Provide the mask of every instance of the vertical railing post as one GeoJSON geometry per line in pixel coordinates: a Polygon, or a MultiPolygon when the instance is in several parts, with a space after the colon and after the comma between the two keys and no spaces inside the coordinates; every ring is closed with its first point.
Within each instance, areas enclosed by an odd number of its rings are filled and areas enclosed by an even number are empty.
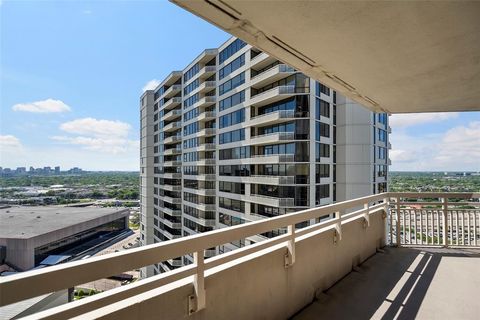
{"type": "Polygon", "coordinates": [[[364,208],[365,212],[364,213],[364,226],[365,228],[370,226],[370,221],[369,216],[370,218],[369,208],[369,204],[368,202],[364,204],[364,208]]]}
{"type": "Polygon", "coordinates": [[[335,213],[335,218],[337,221],[337,223],[335,225],[334,244],[335,244],[339,241],[337,240],[342,240],[342,236],[341,217],[341,213],[342,212],[338,211],[336,212],[335,213]]]}
{"type": "Polygon", "coordinates": [[[194,257],[194,263],[196,266],[196,273],[194,276],[194,291],[195,289],[194,295],[189,296],[189,314],[197,312],[205,308],[206,304],[206,295],[204,279],[204,273],[205,269],[204,260],[204,252],[205,251],[201,250],[193,253],[194,257]]]}
{"type": "Polygon", "coordinates": [[[442,198],[443,219],[443,245],[444,247],[448,247],[448,203],[447,198],[442,198]]]}
{"type": "Polygon", "coordinates": [[[384,247],[386,245],[388,245],[388,236],[390,235],[391,238],[391,234],[389,230],[389,198],[384,198],[383,201],[385,205],[384,208],[384,212],[382,216],[382,218],[386,221],[384,222],[385,238],[385,242],[383,243],[384,247]]]}
{"type": "Polygon", "coordinates": [[[287,252],[285,255],[285,268],[291,267],[295,262],[295,225],[289,225],[288,228],[289,239],[287,242],[287,252]]]}
{"type": "MultiPolygon", "coordinates": [[[[398,196],[396,199],[396,215],[397,219],[396,224],[396,243],[397,247],[401,246],[401,237],[400,230],[401,226],[400,221],[400,199],[398,196]]],[[[404,231],[404,235],[405,237],[405,233],[404,231]]]]}

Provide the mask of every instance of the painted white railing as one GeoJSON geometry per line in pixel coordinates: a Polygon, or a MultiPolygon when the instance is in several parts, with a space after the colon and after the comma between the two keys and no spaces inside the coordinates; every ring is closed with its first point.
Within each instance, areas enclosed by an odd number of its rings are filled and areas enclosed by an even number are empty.
{"type": "Polygon", "coordinates": [[[462,246],[480,246],[480,193],[390,193],[395,196],[390,201],[390,214],[389,219],[390,243],[397,245],[462,246]]]}
{"type": "MultiPolygon", "coordinates": [[[[333,243],[341,242],[344,226],[361,219],[367,234],[372,214],[376,214],[375,221],[379,218],[378,214],[382,213],[392,244],[402,245],[401,228],[409,225],[402,220],[407,219],[409,214],[405,206],[410,205],[405,199],[443,198],[443,209],[438,209],[428,221],[436,221],[438,227],[438,212],[448,211],[446,216],[455,220],[458,215],[448,199],[474,199],[465,203],[477,207],[480,194],[433,194],[383,193],[324,206],[231,227],[119,252],[68,263],[0,278],[0,307],[26,299],[129,271],[190,254],[194,255],[194,263],[189,265],[111,290],[43,312],[33,318],[62,319],[80,315],[144,293],[179,280],[185,281],[193,275],[194,295],[189,298],[189,313],[205,308],[207,299],[204,283],[205,271],[220,266],[225,267],[229,263],[253,254],[259,254],[261,250],[272,248],[283,244],[286,248],[284,263],[286,268],[295,264],[295,252],[296,242],[305,237],[333,231],[333,243]],[[204,260],[205,250],[246,238],[278,229],[286,229],[288,233],[204,260]],[[295,228],[297,224],[327,216],[331,217],[322,222],[300,229],[295,228]]],[[[442,239],[450,238],[465,231],[463,226],[474,225],[473,229],[469,227],[465,234],[478,236],[478,210],[474,210],[477,221],[463,219],[464,223],[454,224],[447,222],[447,228],[437,227],[437,232],[447,232],[442,239]]],[[[420,218],[414,221],[428,224],[426,214],[419,213],[420,218]]],[[[474,245],[470,237],[463,241],[465,245],[474,245]]],[[[419,230],[428,234],[427,228],[421,226],[419,230]]]]}
{"type": "Polygon", "coordinates": [[[192,301],[191,310],[196,311],[205,307],[204,271],[225,264],[239,258],[282,243],[286,244],[289,252],[285,259],[285,264],[290,265],[295,262],[295,238],[321,230],[335,229],[340,240],[342,225],[359,218],[369,221],[369,214],[385,209],[385,203],[377,203],[384,200],[387,194],[379,194],[289,214],[277,217],[181,238],[115,253],[100,256],[0,278],[0,306],[71,287],[131,270],[140,268],[178,257],[193,253],[195,263],[154,277],[96,295],[87,299],[76,307],[73,303],[61,313],[61,317],[77,315],[101,307],[178,280],[193,275],[196,295],[192,301]],[[238,240],[281,228],[287,228],[289,233],[205,260],[203,254],[205,250],[238,240]],[[310,220],[332,215],[333,219],[301,229],[296,229],[294,225],[310,220]],[[341,213],[360,206],[364,209],[342,215],[341,213]]]}

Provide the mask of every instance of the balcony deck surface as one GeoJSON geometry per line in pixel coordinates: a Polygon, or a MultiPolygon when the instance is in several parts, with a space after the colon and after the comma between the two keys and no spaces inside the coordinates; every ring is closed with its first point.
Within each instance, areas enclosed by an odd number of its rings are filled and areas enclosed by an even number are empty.
{"type": "Polygon", "coordinates": [[[319,319],[476,319],[480,318],[480,249],[467,248],[463,249],[423,248],[389,248],[385,248],[385,253],[378,253],[366,261],[359,267],[322,294],[311,304],[292,318],[298,320],[319,319]]]}

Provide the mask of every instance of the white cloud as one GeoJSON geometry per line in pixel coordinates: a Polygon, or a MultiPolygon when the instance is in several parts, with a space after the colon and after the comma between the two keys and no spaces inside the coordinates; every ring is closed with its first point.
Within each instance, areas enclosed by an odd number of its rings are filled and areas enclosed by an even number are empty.
{"type": "Polygon", "coordinates": [[[436,164],[444,167],[457,166],[459,170],[468,170],[468,168],[480,169],[480,121],[476,121],[468,123],[468,126],[461,126],[455,127],[447,131],[438,145],[438,151],[435,153],[433,158],[436,164]]]}
{"type": "Polygon", "coordinates": [[[392,161],[393,162],[397,163],[398,162],[413,162],[417,159],[416,152],[411,150],[392,149],[389,154],[389,156],[392,161]]]}
{"type": "Polygon", "coordinates": [[[413,136],[403,132],[394,132],[391,136],[392,149],[390,152],[390,157],[392,161],[392,170],[423,171],[480,171],[480,121],[473,121],[464,126],[458,126],[450,129],[446,132],[441,134],[417,136],[413,136]]]}
{"type": "MultiPolygon", "coordinates": [[[[54,140],[80,146],[87,150],[97,151],[101,151],[107,153],[115,154],[124,153],[136,148],[138,149],[139,143],[138,141],[118,138],[97,138],[80,136],[76,137],[54,136],[50,139],[54,140]]],[[[132,151],[136,154],[139,152],[132,151]]]]}
{"type": "Polygon", "coordinates": [[[55,100],[50,98],[45,100],[28,103],[15,104],[12,108],[13,111],[20,111],[36,113],[55,113],[66,112],[71,111],[71,108],[62,101],[60,100],[55,100]]]}
{"type": "Polygon", "coordinates": [[[146,83],[142,89],[142,92],[144,92],[148,90],[154,90],[160,83],[160,81],[156,79],[152,79],[146,83]]]}
{"type": "Polygon", "coordinates": [[[21,147],[22,145],[19,139],[12,135],[0,135],[0,146],[2,149],[5,148],[14,148],[21,147]]]}
{"type": "Polygon", "coordinates": [[[86,150],[103,152],[112,154],[131,153],[138,155],[139,142],[128,138],[131,128],[130,124],[120,121],[104,120],[100,120],[92,118],[84,118],[67,122],[60,125],[60,129],[65,132],[73,134],[69,136],[64,135],[51,137],[52,140],[62,143],[81,147],[86,150]]]}
{"type": "Polygon", "coordinates": [[[81,118],[83,119],[78,119],[61,124],[60,129],[68,133],[92,136],[97,137],[120,137],[122,138],[127,136],[131,128],[130,124],[123,122],[119,121],[103,120],[98,120],[94,118],[81,118]]]}
{"type": "Polygon", "coordinates": [[[454,112],[438,112],[436,113],[424,113],[402,114],[394,114],[389,117],[389,121],[392,128],[405,127],[411,126],[428,123],[439,122],[444,121],[458,117],[458,113],[454,112]]]}
{"type": "Polygon", "coordinates": [[[12,135],[0,135],[0,166],[7,167],[11,164],[15,164],[11,166],[14,167],[23,163],[18,161],[19,158],[23,157],[27,154],[23,145],[20,140],[16,137],[12,135]]]}

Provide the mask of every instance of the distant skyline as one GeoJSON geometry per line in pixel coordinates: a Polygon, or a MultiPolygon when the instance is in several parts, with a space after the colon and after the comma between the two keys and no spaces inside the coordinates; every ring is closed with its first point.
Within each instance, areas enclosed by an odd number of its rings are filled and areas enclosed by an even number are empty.
{"type": "MultiPolygon", "coordinates": [[[[1,57],[0,110],[0,166],[13,168],[26,166],[43,167],[53,163],[63,168],[80,167],[86,170],[113,171],[118,170],[139,171],[139,96],[144,88],[152,88],[173,70],[181,70],[204,49],[217,47],[231,36],[201,19],[166,1],[6,1],[0,2],[1,57]]],[[[480,171],[480,112],[454,113],[395,115],[391,117],[391,171],[480,171]]]]}

